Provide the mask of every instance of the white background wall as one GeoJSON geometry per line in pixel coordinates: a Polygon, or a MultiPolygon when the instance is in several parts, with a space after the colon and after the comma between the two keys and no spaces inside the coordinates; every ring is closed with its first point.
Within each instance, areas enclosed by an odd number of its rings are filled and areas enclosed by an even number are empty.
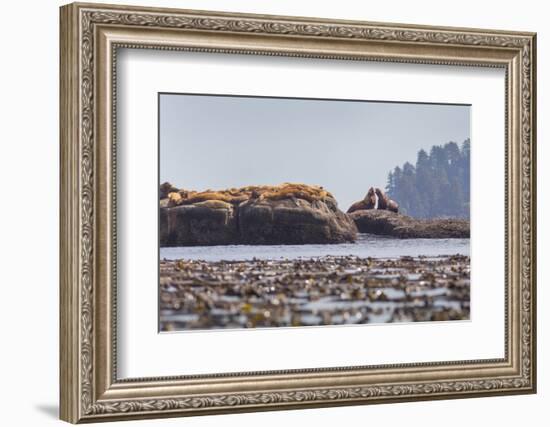
{"type": "MultiPolygon", "coordinates": [[[[0,419],[3,425],[47,426],[57,424],[58,378],[58,70],[58,0],[6,2],[2,5],[0,85],[0,184],[2,201],[0,212],[0,312],[1,343],[0,358],[0,419]]],[[[355,0],[321,1],[276,0],[271,1],[221,0],[142,1],[134,0],[134,4],[174,7],[349,19],[534,31],[538,31],[538,141],[539,172],[538,229],[539,260],[538,283],[539,316],[538,322],[539,390],[537,395],[501,397],[261,413],[131,422],[123,425],[176,425],[199,426],[230,425],[248,426],[269,425],[305,425],[328,426],[356,423],[360,425],[454,426],[477,425],[487,422],[504,427],[520,425],[547,426],[550,380],[547,367],[550,354],[550,337],[546,336],[549,322],[550,293],[548,289],[550,245],[543,237],[550,235],[550,197],[546,189],[549,179],[550,148],[544,142],[548,137],[549,128],[542,118],[550,116],[550,95],[546,78],[550,73],[550,34],[544,2],[531,0],[515,1],[412,1],[360,2],[355,0]]]]}

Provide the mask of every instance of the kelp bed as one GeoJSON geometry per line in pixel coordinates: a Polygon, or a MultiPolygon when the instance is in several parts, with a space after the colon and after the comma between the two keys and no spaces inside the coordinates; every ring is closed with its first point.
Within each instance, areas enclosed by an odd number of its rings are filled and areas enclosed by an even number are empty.
{"type": "Polygon", "coordinates": [[[468,320],[470,313],[470,257],[461,255],[429,257],[405,257],[390,259],[329,256],[311,259],[297,259],[230,261],[160,261],[160,330],[175,331],[204,329],[309,326],[401,322],[468,320]]]}

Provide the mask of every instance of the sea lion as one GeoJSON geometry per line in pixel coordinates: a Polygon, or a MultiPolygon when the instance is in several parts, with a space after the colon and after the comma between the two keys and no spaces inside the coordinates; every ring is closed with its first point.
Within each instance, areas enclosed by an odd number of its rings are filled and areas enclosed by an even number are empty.
{"type": "Polygon", "coordinates": [[[177,192],[170,192],[168,195],[168,206],[176,206],[181,203],[182,199],[182,196],[177,192]]]}
{"type": "Polygon", "coordinates": [[[358,210],[367,210],[374,209],[376,205],[376,197],[374,188],[370,187],[368,191],[363,200],[356,202],[349,207],[347,213],[351,213],[358,210]]]}
{"type": "Polygon", "coordinates": [[[375,192],[377,197],[378,197],[378,204],[377,209],[382,210],[389,210],[398,213],[398,207],[399,209],[398,203],[388,197],[381,189],[377,188],[376,188],[375,192]]]}
{"type": "Polygon", "coordinates": [[[168,182],[164,182],[164,183],[160,185],[159,192],[160,199],[164,199],[168,197],[169,193],[176,192],[178,191],[178,189],[168,182]]]}
{"type": "Polygon", "coordinates": [[[364,199],[365,204],[365,208],[366,210],[370,209],[374,209],[376,205],[376,198],[375,191],[373,187],[370,187],[364,199]]]}
{"type": "Polygon", "coordinates": [[[398,213],[399,207],[399,205],[394,200],[390,199],[388,200],[387,209],[393,212],[398,213]]]}

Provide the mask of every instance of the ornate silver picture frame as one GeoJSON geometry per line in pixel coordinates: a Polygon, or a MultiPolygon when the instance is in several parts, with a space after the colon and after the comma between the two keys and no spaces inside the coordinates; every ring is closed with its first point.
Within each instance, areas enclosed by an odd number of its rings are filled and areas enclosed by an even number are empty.
{"type": "Polygon", "coordinates": [[[71,423],[269,410],[531,393],[536,392],[536,115],[536,35],[532,33],[270,16],[76,3],[61,7],[60,118],[61,157],[60,252],[60,418],[71,423]],[[142,49],[306,58],[323,60],[364,61],[501,68],[506,73],[502,96],[505,100],[505,175],[505,204],[504,255],[504,278],[504,358],[351,366],[192,375],[122,379],[117,374],[117,256],[117,220],[116,197],[117,56],[119,49],[142,49]]]}

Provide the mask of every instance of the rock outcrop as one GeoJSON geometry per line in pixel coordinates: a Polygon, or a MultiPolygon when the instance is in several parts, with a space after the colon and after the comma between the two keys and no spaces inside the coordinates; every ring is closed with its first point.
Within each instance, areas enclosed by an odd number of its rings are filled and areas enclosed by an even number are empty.
{"type": "MultiPolygon", "coordinates": [[[[319,244],[352,242],[356,240],[357,229],[353,220],[338,209],[336,201],[332,195],[321,187],[287,183],[277,186],[254,186],[218,191],[206,191],[200,192],[180,190],[166,192],[161,190],[161,196],[166,195],[160,201],[160,246],[185,246],[208,245],[249,244],[319,244]]],[[[163,188],[171,190],[175,188],[165,183],[163,188]]]]}
{"type": "Polygon", "coordinates": [[[458,219],[417,219],[387,210],[357,210],[349,215],[354,221],[360,233],[367,233],[402,238],[470,238],[470,225],[468,220],[458,219]]]}

